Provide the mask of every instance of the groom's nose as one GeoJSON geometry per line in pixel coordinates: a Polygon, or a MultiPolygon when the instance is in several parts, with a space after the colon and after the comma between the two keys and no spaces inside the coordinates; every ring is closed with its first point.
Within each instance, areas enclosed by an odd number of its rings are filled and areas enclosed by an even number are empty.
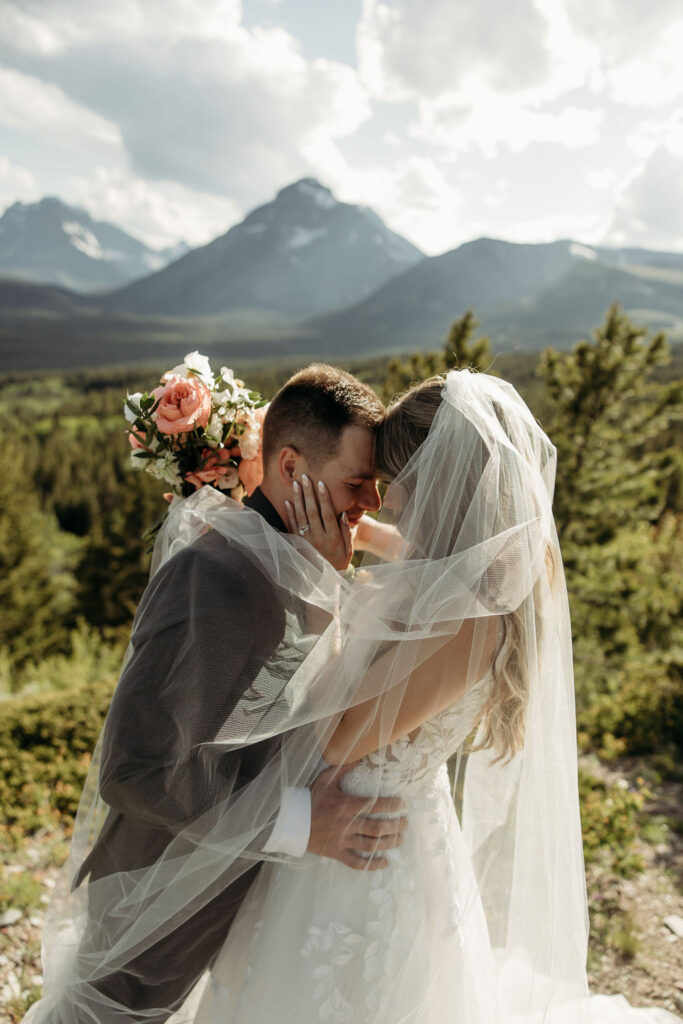
{"type": "Polygon", "coordinates": [[[365,482],[361,490],[360,501],[359,499],[358,504],[367,511],[374,512],[378,511],[381,507],[381,498],[379,493],[377,481],[370,480],[365,482]]]}

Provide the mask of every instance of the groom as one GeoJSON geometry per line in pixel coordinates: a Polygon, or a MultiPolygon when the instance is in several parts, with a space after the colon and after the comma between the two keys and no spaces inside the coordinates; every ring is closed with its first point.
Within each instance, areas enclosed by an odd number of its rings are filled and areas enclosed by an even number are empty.
{"type": "MultiPolygon", "coordinates": [[[[178,832],[225,791],[247,784],[263,771],[277,749],[277,738],[223,754],[219,766],[207,766],[197,752],[215,733],[284,636],[284,614],[264,576],[213,530],[166,562],[153,577],[141,601],[132,636],[133,653],[121,676],[103,732],[99,790],[110,811],[94,846],[80,868],[73,885],[154,864],[178,832]],[[191,667],[197,684],[186,686],[191,667]],[[230,628],[230,642],[220,642],[230,628]]],[[[374,433],[385,412],[372,390],[348,374],[320,363],[298,373],[286,383],[270,404],[263,428],[264,477],[261,486],[244,502],[276,532],[296,528],[291,509],[299,510],[298,532],[312,541],[336,568],[345,568],[351,556],[342,535],[380,505],[374,469],[374,433]],[[300,512],[313,499],[313,483],[329,529],[308,530],[300,512]]],[[[130,1011],[127,1020],[161,1024],[182,1002],[220,950],[233,919],[259,869],[259,861],[189,919],[122,968],[92,985],[104,999],[130,1011]]],[[[287,789],[272,833],[260,839],[260,851],[298,856],[306,852],[337,859],[351,868],[375,869],[386,865],[380,853],[399,844],[407,819],[375,818],[402,810],[400,801],[386,797],[371,802],[342,793],[335,768],[320,773],[309,790],[287,789]]],[[[107,906],[97,907],[92,898],[89,916],[92,934],[107,934],[107,906]]]]}

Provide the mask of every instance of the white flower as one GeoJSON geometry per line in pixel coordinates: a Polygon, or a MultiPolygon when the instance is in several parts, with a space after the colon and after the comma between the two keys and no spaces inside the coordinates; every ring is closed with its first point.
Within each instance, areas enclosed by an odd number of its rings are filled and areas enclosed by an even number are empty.
{"type": "Polygon", "coordinates": [[[236,423],[244,425],[246,429],[237,438],[240,447],[240,451],[243,458],[249,460],[255,458],[258,454],[261,442],[261,432],[259,424],[254,414],[251,409],[240,409],[236,416],[236,423]]]}
{"type": "Polygon", "coordinates": [[[182,486],[182,480],[173,452],[165,452],[162,456],[156,459],[150,459],[146,460],[146,467],[151,475],[166,482],[171,486],[178,487],[182,486]]]}
{"type": "MultiPolygon", "coordinates": [[[[127,404],[124,404],[124,415],[127,421],[132,424],[138,418],[132,411],[127,404]]],[[[127,397],[131,402],[139,408],[140,400],[142,396],[141,391],[133,394],[128,394],[127,397]]]]}
{"type": "Polygon", "coordinates": [[[248,427],[243,434],[240,435],[238,439],[241,454],[244,459],[249,460],[256,458],[260,449],[261,441],[261,436],[258,427],[255,429],[248,427]]]}
{"type": "Polygon", "coordinates": [[[208,358],[195,350],[184,357],[184,364],[187,371],[193,371],[194,375],[198,376],[209,388],[213,387],[215,382],[213,374],[211,370],[208,358]]]}
{"type": "Polygon", "coordinates": [[[225,475],[217,480],[217,485],[220,490],[230,490],[239,484],[239,478],[237,469],[233,467],[230,467],[225,475]]]}
{"type": "Polygon", "coordinates": [[[130,453],[130,466],[135,470],[142,470],[146,469],[148,460],[145,458],[139,458],[140,450],[132,450],[130,453]]]}
{"type": "Polygon", "coordinates": [[[212,394],[212,402],[215,408],[222,409],[224,414],[225,409],[224,408],[226,404],[231,404],[233,400],[233,395],[231,389],[226,389],[222,391],[214,391],[212,394]]]}
{"type": "Polygon", "coordinates": [[[207,447],[216,448],[220,446],[222,438],[223,422],[222,416],[218,413],[214,413],[206,428],[205,434],[207,447]]]}
{"type": "Polygon", "coordinates": [[[249,389],[244,386],[244,382],[235,378],[233,370],[224,366],[221,369],[221,375],[223,379],[223,383],[227,385],[226,391],[222,392],[225,401],[237,402],[242,401],[251,404],[249,397],[249,389]]]}
{"type": "Polygon", "coordinates": [[[173,376],[184,378],[197,377],[209,388],[213,388],[215,382],[208,359],[195,350],[185,356],[183,363],[177,365],[163,374],[162,380],[167,380],[173,376]]]}

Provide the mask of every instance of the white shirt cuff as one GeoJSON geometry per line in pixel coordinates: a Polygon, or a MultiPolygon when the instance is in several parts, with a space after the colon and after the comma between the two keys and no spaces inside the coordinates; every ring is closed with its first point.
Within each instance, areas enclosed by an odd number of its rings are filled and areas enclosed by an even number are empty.
{"type": "Polygon", "coordinates": [[[263,853],[280,853],[298,857],[302,856],[306,851],[310,837],[311,819],[311,797],[310,790],[305,788],[284,787],[280,809],[271,834],[262,849],[263,853]]]}

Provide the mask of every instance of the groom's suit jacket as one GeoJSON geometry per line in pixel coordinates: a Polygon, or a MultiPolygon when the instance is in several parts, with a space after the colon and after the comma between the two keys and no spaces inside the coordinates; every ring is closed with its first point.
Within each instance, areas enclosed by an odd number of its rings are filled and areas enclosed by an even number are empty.
{"type": "MultiPolygon", "coordinates": [[[[103,729],[99,790],[110,809],[103,828],[73,883],[76,888],[88,875],[93,880],[152,864],[186,824],[217,803],[223,788],[226,796],[257,776],[277,750],[279,740],[266,741],[222,754],[217,772],[208,772],[197,753],[197,745],[211,740],[285,634],[285,612],[270,583],[246,556],[233,548],[217,531],[210,531],[164,564],[152,578],[143,596],[132,632],[133,653],[122,674],[103,729]],[[198,684],[191,691],[187,684],[190,666],[198,684]]],[[[129,1021],[139,1020],[134,1011],[157,1007],[177,1008],[220,950],[235,915],[260,866],[257,862],[178,928],[120,970],[95,984],[99,991],[131,1010],[129,1021]]],[[[245,503],[262,515],[273,529],[285,531],[285,525],[269,501],[258,489],[245,503]]],[[[89,908],[89,934],[107,933],[107,906],[98,906],[94,887],[89,908]]],[[[144,1016],[145,1024],[157,1024],[168,1015],[144,1016]]]]}

